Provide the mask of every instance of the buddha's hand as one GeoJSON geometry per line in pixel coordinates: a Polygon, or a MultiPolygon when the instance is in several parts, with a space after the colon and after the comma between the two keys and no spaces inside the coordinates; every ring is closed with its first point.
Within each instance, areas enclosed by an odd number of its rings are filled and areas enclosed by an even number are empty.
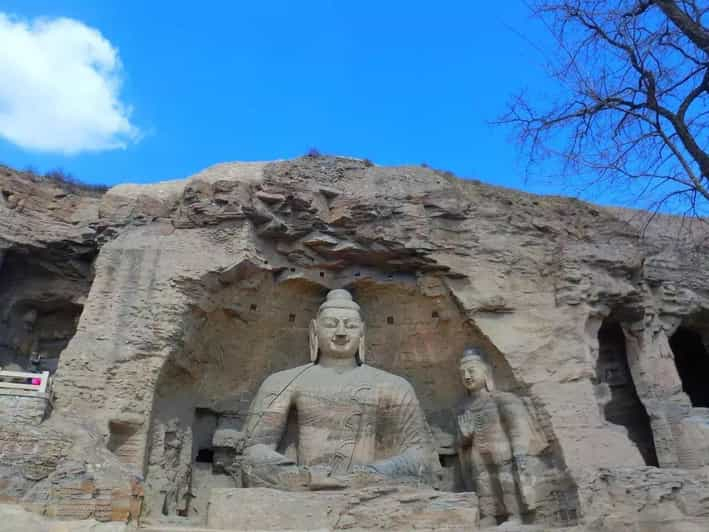
{"type": "Polygon", "coordinates": [[[244,449],[243,454],[245,461],[250,464],[282,466],[287,466],[296,465],[293,460],[263,444],[255,444],[244,449]]]}
{"type": "Polygon", "coordinates": [[[355,465],[351,468],[351,472],[355,474],[381,474],[377,469],[375,465],[371,464],[372,465],[355,465]]]}
{"type": "Polygon", "coordinates": [[[336,490],[350,488],[359,488],[379,482],[385,477],[374,465],[355,465],[346,473],[332,474],[328,468],[321,466],[316,466],[309,468],[310,477],[309,486],[309,490],[336,490]]]}
{"type": "Polygon", "coordinates": [[[475,416],[470,412],[467,411],[457,417],[458,427],[459,431],[461,435],[464,440],[472,440],[474,436],[475,430],[475,416]]]}

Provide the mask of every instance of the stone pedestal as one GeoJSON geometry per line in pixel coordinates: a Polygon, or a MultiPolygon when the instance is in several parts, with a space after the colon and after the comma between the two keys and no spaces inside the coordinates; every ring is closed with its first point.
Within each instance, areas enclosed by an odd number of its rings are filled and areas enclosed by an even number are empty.
{"type": "Polygon", "coordinates": [[[288,492],[265,488],[212,489],[207,516],[207,528],[221,530],[331,530],[335,529],[442,530],[469,531],[477,529],[479,518],[477,498],[474,493],[453,493],[436,491],[432,489],[403,486],[378,486],[352,490],[305,492],[288,492]]]}

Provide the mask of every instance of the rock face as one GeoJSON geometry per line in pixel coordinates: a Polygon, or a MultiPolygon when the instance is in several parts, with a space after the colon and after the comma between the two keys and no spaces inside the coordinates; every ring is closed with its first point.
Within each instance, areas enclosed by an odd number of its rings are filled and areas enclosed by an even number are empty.
{"type": "Polygon", "coordinates": [[[417,529],[440,530],[443,522],[445,528],[452,530],[475,530],[478,519],[476,495],[472,493],[449,493],[427,489],[382,486],[365,488],[360,490],[333,491],[320,493],[285,492],[264,488],[230,489],[212,489],[207,518],[207,527],[219,530],[327,530],[354,529],[410,530],[414,522],[417,529]]]}
{"type": "Polygon", "coordinates": [[[20,420],[0,426],[0,496],[53,515],[71,486],[90,475],[92,508],[81,517],[135,519],[144,488],[143,519],[154,522],[180,520],[205,526],[210,492],[230,485],[222,454],[238,452],[238,436],[256,390],[267,375],[308,363],[308,325],[328,289],[348,288],[359,303],[367,330],[367,362],[411,382],[439,445],[442,490],[461,490],[455,449],[455,407],[465,395],[457,363],[466,346],[487,352],[497,388],[522,398],[550,444],[546,465],[558,473],[536,512],[525,516],[526,526],[573,526],[593,530],[701,530],[709,516],[701,491],[709,488],[709,393],[709,278],[706,274],[709,232],[703,223],[658,216],[647,226],[648,213],[603,208],[566,198],[540,197],[463,180],[422,167],[374,167],[368,162],[345,158],[306,157],[288,162],[218,164],[188,179],[145,186],[120,185],[102,195],[29,179],[8,169],[0,169],[0,295],[0,363],[28,368],[34,352],[55,375],[55,409],[40,425],[20,420]],[[115,515],[98,509],[111,485],[111,507],[129,509],[115,515]]]}

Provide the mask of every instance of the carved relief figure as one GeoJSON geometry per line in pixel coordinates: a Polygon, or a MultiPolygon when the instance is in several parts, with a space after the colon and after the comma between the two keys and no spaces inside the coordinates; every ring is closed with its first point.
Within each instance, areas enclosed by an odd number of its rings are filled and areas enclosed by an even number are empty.
{"type": "Polygon", "coordinates": [[[158,486],[162,496],[158,506],[148,510],[154,515],[186,515],[189,507],[191,478],[192,433],[190,427],[183,427],[177,419],[172,419],[164,423],[159,423],[154,430],[150,459],[150,464],[160,466],[160,475],[156,475],[151,482],[158,486]]]}
{"type": "Polygon", "coordinates": [[[523,515],[536,508],[535,477],[543,471],[544,465],[537,457],[548,447],[548,443],[530,415],[523,401],[514,394],[496,390],[490,368],[480,352],[475,349],[466,349],[460,362],[460,372],[468,395],[459,408],[457,418],[459,436],[458,451],[466,487],[476,491],[480,502],[481,524],[490,525],[503,520],[519,521],[523,515]]]}
{"type": "Polygon", "coordinates": [[[358,305],[346,290],[330,291],[310,327],[310,364],[272,374],[262,384],[251,406],[247,422],[243,466],[244,485],[249,486],[267,486],[288,489],[321,489],[358,485],[382,478],[429,480],[438,467],[428,426],[413,389],[406,380],[365,364],[365,329],[358,305]],[[288,457],[279,447],[289,425],[294,432],[295,458],[288,457]]]}

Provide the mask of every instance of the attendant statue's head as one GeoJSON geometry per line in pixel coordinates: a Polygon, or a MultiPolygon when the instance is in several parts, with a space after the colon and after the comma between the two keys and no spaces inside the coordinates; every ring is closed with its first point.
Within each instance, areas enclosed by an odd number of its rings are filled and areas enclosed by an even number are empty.
{"type": "Polygon", "coordinates": [[[494,390],[494,383],[490,369],[482,352],[477,348],[471,347],[464,350],[459,366],[463,383],[469,393],[478,393],[483,390],[490,391],[494,390]]]}
{"type": "Polygon", "coordinates": [[[332,360],[354,359],[360,366],[365,360],[365,345],[364,324],[361,317],[359,305],[353,301],[351,294],[343,289],[335,289],[328,293],[325,300],[320,307],[317,316],[310,324],[310,350],[311,360],[314,364],[323,359],[332,360]]]}

